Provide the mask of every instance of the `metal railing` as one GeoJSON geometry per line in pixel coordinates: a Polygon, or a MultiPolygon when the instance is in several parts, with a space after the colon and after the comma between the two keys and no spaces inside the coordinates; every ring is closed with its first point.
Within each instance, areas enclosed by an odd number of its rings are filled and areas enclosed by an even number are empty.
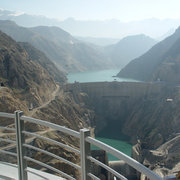
{"type": "Polygon", "coordinates": [[[120,174],[110,167],[96,159],[91,156],[91,149],[90,144],[94,145],[120,159],[126,162],[130,166],[134,168],[141,173],[147,176],[147,178],[154,180],[162,180],[162,178],[146,167],[130,157],[108,145],[101,142],[91,137],[90,136],[90,131],[87,129],[81,129],[80,132],[74,131],[74,130],[45,121],[29,117],[23,116],[23,111],[15,111],[15,114],[4,113],[0,112],[0,117],[14,119],[15,121],[15,128],[4,127],[0,126],[0,129],[10,131],[16,132],[16,141],[10,140],[11,139],[0,138],[0,141],[3,141],[7,143],[15,144],[17,153],[4,150],[0,149],[0,153],[8,154],[8,155],[17,157],[18,171],[19,180],[28,180],[27,171],[28,173],[27,166],[27,160],[32,162],[55,172],[68,179],[75,179],[75,178],[63,172],[58,169],[37,160],[32,157],[28,157],[25,152],[26,152],[27,148],[35,151],[40,152],[64,162],[71,166],[80,171],[81,177],[82,180],[90,180],[88,179],[100,180],[100,178],[96,176],[93,172],[91,167],[93,163],[105,169],[116,177],[121,179],[126,180],[127,178],[120,174]],[[39,134],[33,132],[29,132],[25,130],[24,122],[29,122],[48,127],[58,131],[62,132],[79,139],[80,141],[80,150],[57,141],[43,136],[39,134]],[[63,148],[65,148],[75,153],[80,155],[81,160],[80,165],[78,165],[64,158],[58,156],[52,153],[26,143],[25,138],[26,135],[35,137],[57,145],[63,148]]]}

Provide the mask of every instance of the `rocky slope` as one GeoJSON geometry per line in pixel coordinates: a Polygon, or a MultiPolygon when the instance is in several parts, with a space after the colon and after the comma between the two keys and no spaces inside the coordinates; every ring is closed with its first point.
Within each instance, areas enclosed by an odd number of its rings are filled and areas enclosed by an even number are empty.
{"type": "Polygon", "coordinates": [[[44,53],[35,48],[31,45],[29,43],[25,43],[21,42],[19,43],[17,44],[19,44],[25,49],[28,54],[29,58],[34,61],[40,64],[43,68],[47,70],[48,72],[55,80],[56,81],[60,83],[66,82],[67,79],[63,72],[58,69],[52,61],[50,61],[44,53]]]}
{"type": "Polygon", "coordinates": [[[16,94],[16,92],[20,92],[24,95],[24,99],[29,100],[36,106],[37,105],[50,98],[50,92],[56,89],[56,85],[54,80],[52,76],[49,74],[47,70],[43,68],[40,64],[35,61],[33,61],[30,57],[28,53],[22,46],[18,44],[4,33],[0,32],[0,76],[1,80],[5,85],[6,86],[11,88],[16,94]],[[45,87],[49,87],[48,89],[45,87]]]}
{"type": "Polygon", "coordinates": [[[137,153],[133,153],[133,157],[151,168],[160,172],[163,166],[167,169],[160,175],[167,175],[172,173],[172,169],[177,169],[179,166],[179,157],[178,152],[180,151],[180,147],[177,145],[179,141],[172,140],[169,144],[168,142],[176,136],[180,131],[180,123],[179,119],[180,115],[179,109],[180,103],[180,87],[175,85],[171,85],[164,83],[151,83],[105,82],[100,83],[93,83],[73,84],[66,88],[74,94],[74,97],[77,92],[85,92],[89,98],[89,104],[85,103],[87,107],[92,108],[95,112],[95,117],[92,125],[95,127],[95,133],[103,135],[103,137],[128,141],[129,140],[133,145],[140,141],[141,145],[137,153]],[[154,154],[150,153],[152,150],[156,150],[154,154]],[[164,153],[166,148],[169,153],[164,153]],[[129,138],[122,136],[125,135],[129,138]]]}
{"type": "Polygon", "coordinates": [[[121,68],[122,68],[127,64],[133,59],[137,58],[143,54],[147,51],[154,45],[156,44],[156,41],[153,39],[149,37],[142,34],[138,35],[130,36],[128,36],[124,38],[117,43],[112,45],[106,46],[105,49],[104,48],[106,54],[116,66],[116,67],[121,68]]]}
{"type": "Polygon", "coordinates": [[[180,72],[179,65],[179,43],[178,43],[180,36],[180,28],[178,28],[175,33],[164,40],[160,42],[151,48],[148,52],[144,54],[140,57],[131,61],[126,67],[122,69],[118,75],[120,77],[124,77],[142,80],[145,81],[153,81],[160,80],[173,82],[174,81],[176,82],[179,81],[176,77],[175,80],[174,79],[175,75],[175,73],[177,77],[180,72]]]}
{"type": "Polygon", "coordinates": [[[40,27],[28,28],[21,27],[10,21],[0,21],[0,29],[6,33],[17,41],[28,42],[38,49],[45,53],[47,57],[51,60],[62,70],[69,72],[81,71],[108,68],[110,64],[105,56],[95,48],[79,41],[74,38],[68,33],[57,27],[39,26],[40,27]]]}
{"type": "MultiPolygon", "coordinates": [[[[93,111],[89,110],[80,103],[86,97],[80,94],[76,97],[76,103],[70,93],[64,93],[61,89],[61,85],[56,84],[53,73],[48,71],[54,67],[43,54],[28,44],[21,43],[19,44],[5,34],[0,31],[0,82],[4,82],[4,86],[0,88],[0,111],[13,113],[16,110],[22,110],[25,115],[31,116],[71,128],[78,131],[81,128],[90,126],[90,122],[94,117],[93,111]],[[33,103],[33,110],[29,109],[31,103],[33,103]]],[[[62,133],[54,131],[52,129],[30,123],[25,123],[25,129],[31,132],[35,132],[46,137],[50,137],[61,142],[72,146],[78,148],[79,144],[77,140],[62,133]]],[[[70,151],[44,141],[34,138],[28,136],[30,143],[38,147],[49,151],[73,162],[79,164],[80,162],[79,155],[70,151]]],[[[38,153],[33,150],[28,150],[27,153],[32,157],[66,172],[76,178],[79,178],[79,172],[63,162],[50,157],[42,153],[38,153]]],[[[0,125],[10,127],[14,127],[14,122],[7,118],[0,118],[0,125]]],[[[15,139],[15,134],[0,130],[0,136],[5,138],[15,139]]],[[[16,159],[9,156],[1,155],[0,159],[12,162],[16,162],[16,159]]],[[[8,147],[6,143],[1,142],[0,147],[5,149],[8,147]]],[[[41,167],[32,163],[29,163],[30,166],[41,169],[41,167]]],[[[10,148],[14,151],[14,145],[10,148]]],[[[46,168],[41,170],[49,171],[46,168]]]]}
{"type": "MultiPolygon", "coordinates": [[[[179,149],[180,149],[179,145],[180,139],[179,134],[174,134],[174,137],[171,138],[166,142],[157,148],[155,149],[146,149],[143,144],[139,141],[134,147],[133,145],[132,157],[142,163],[147,167],[149,168],[158,174],[162,177],[169,175],[173,175],[176,176],[179,171],[180,165],[179,161],[180,163],[179,149]]],[[[139,178],[144,179],[145,179],[144,175],[137,174],[139,178]]]]}

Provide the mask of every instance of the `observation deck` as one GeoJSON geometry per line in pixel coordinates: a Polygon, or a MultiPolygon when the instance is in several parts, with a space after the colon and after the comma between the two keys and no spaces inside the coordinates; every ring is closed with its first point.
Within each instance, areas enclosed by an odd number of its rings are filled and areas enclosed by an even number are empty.
{"type": "Polygon", "coordinates": [[[143,165],[132,158],[110,146],[95,139],[90,136],[90,131],[87,129],[82,129],[78,132],[68,128],[42,120],[24,116],[22,111],[14,111],[16,112],[13,114],[1,112],[0,113],[1,120],[3,118],[12,120],[12,124],[15,123],[15,128],[11,127],[4,126],[0,126],[0,130],[4,133],[9,132],[14,132],[16,135],[16,141],[9,138],[0,138],[0,142],[10,143],[9,147],[14,147],[13,151],[8,148],[6,149],[0,148],[0,154],[11,156],[17,158],[17,165],[13,165],[6,162],[0,162],[0,179],[12,180],[13,179],[23,180],[40,179],[50,179],[54,180],[58,179],[60,180],[64,178],[67,179],[71,179],[75,180],[75,177],[64,172],[57,168],[45,163],[38,160],[30,156],[30,153],[27,153],[27,150],[31,150],[36,151],[56,159],[71,166],[80,172],[81,180],[88,180],[92,179],[96,180],[100,180],[100,177],[97,176],[93,170],[92,166],[99,166],[106,170],[112,176],[116,179],[128,180],[127,178],[107,165],[101,162],[97,159],[91,156],[91,150],[90,146],[93,145],[111,154],[117,158],[122,160],[141,174],[144,174],[148,179],[153,180],[160,180],[164,179],[143,165]],[[28,122],[47,127],[65,134],[68,136],[72,136],[77,139],[80,148],[76,148],[49,138],[35,132],[30,132],[25,129],[25,122],[28,122]],[[31,143],[28,143],[27,138],[29,136],[40,139],[59,146],[59,147],[70,150],[80,156],[80,163],[76,164],[62,157],[60,157],[53,153],[32,145],[31,143]],[[47,169],[53,171],[57,175],[58,173],[61,177],[50,174],[28,167],[27,162],[30,162],[47,169]]]}

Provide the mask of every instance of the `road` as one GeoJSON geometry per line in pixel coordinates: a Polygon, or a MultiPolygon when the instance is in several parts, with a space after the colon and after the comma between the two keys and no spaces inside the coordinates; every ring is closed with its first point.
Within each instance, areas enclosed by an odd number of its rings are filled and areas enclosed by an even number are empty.
{"type": "MultiPolygon", "coordinates": [[[[32,117],[37,111],[38,110],[46,106],[57,97],[60,91],[60,86],[58,85],[56,85],[56,87],[55,91],[52,92],[52,98],[48,101],[44,103],[40,106],[36,108],[35,108],[31,111],[29,112],[28,116],[32,117]]],[[[17,145],[13,144],[8,144],[7,146],[1,147],[0,148],[2,150],[8,150],[13,148],[17,145]]],[[[55,130],[50,129],[46,129],[48,130],[34,132],[37,133],[35,134],[42,135],[48,132],[55,131],[55,130]]],[[[26,138],[26,143],[29,143],[33,141],[36,137],[29,137],[31,138],[26,138]]],[[[3,137],[4,134],[5,136],[9,134],[10,135],[15,135],[15,133],[0,133],[0,137],[3,137]]],[[[1,90],[1,86],[0,88],[1,90]]]]}
{"type": "Polygon", "coordinates": [[[36,108],[35,108],[31,111],[29,111],[31,112],[27,115],[31,117],[36,113],[36,111],[46,106],[52,101],[53,101],[58,94],[59,94],[60,86],[59,85],[55,85],[57,86],[55,91],[53,92],[52,93],[52,98],[48,101],[44,103],[40,106],[36,108]]]}

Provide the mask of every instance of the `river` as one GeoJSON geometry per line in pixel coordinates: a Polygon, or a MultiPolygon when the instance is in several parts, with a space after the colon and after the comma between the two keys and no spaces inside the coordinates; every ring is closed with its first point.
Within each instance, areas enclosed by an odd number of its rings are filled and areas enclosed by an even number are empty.
{"type": "MultiPolygon", "coordinates": [[[[74,83],[75,81],[80,82],[102,82],[106,81],[110,82],[115,81],[124,82],[122,81],[131,82],[138,82],[137,80],[122,78],[114,77],[112,76],[116,76],[120,70],[118,69],[107,69],[109,70],[94,71],[73,73],[69,73],[67,77],[69,83],[74,83]]],[[[97,135],[96,138],[97,139],[117,149],[121,151],[129,156],[131,156],[131,151],[132,145],[128,143],[128,140],[121,134],[113,134],[116,132],[112,131],[109,131],[108,128],[106,132],[106,130],[97,135]]],[[[110,161],[119,160],[113,156],[109,154],[108,155],[108,160],[110,161]]],[[[96,147],[92,146],[92,149],[99,149],[96,147]]]]}

